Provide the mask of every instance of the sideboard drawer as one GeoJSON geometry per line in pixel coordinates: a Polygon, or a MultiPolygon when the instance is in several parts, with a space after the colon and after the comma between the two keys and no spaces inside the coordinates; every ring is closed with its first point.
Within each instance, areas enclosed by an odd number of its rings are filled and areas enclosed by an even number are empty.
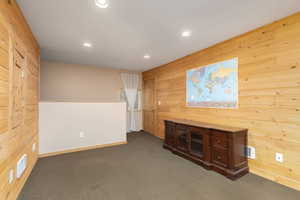
{"type": "Polygon", "coordinates": [[[225,150],[213,148],[212,153],[212,159],[213,163],[214,163],[218,165],[223,167],[227,167],[228,163],[228,157],[227,153],[229,153],[225,150]]]}
{"type": "Polygon", "coordinates": [[[210,131],[208,129],[197,127],[190,127],[190,131],[191,133],[202,134],[207,133],[210,131]]]}
{"type": "Polygon", "coordinates": [[[212,143],[213,147],[227,149],[228,145],[227,136],[227,134],[220,131],[213,131],[212,136],[212,143]]]}

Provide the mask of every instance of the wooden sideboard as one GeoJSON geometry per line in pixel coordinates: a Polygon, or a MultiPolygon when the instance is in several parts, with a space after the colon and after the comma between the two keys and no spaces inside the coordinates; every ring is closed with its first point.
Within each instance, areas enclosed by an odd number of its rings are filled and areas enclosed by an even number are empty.
{"type": "Polygon", "coordinates": [[[232,180],[234,180],[248,173],[249,169],[247,159],[245,155],[245,148],[247,145],[247,129],[236,128],[216,125],[184,120],[165,120],[165,137],[164,148],[171,150],[173,153],[190,160],[200,165],[209,170],[213,170],[227,177],[232,180]]]}

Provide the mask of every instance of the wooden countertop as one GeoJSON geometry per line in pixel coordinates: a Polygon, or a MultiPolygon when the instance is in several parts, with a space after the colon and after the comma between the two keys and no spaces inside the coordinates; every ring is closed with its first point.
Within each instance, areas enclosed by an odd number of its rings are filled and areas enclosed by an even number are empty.
{"type": "Polygon", "coordinates": [[[176,119],[172,120],[167,120],[165,121],[170,121],[179,124],[184,124],[193,126],[197,127],[201,127],[209,129],[213,129],[218,130],[230,132],[238,132],[247,130],[246,128],[242,128],[226,126],[214,124],[207,123],[203,122],[198,122],[189,120],[185,120],[176,119]]]}

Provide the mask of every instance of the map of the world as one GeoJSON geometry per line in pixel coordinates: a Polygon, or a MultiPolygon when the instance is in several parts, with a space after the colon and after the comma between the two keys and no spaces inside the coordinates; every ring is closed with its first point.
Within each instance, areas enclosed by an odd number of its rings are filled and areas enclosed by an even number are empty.
{"type": "Polygon", "coordinates": [[[225,61],[194,69],[187,71],[187,86],[186,84],[187,91],[186,98],[187,102],[187,106],[198,107],[223,108],[238,108],[238,60],[239,59],[235,58],[230,60],[225,61]]]}

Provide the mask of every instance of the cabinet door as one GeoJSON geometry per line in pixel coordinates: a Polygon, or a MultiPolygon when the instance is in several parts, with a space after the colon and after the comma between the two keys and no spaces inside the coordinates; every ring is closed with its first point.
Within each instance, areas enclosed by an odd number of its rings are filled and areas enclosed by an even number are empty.
{"type": "Polygon", "coordinates": [[[23,107],[24,109],[23,101],[23,83],[24,71],[23,71],[25,63],[25,55],[16,49],[14,52],[14,56],[13,77],[12,98],[13,101],[12,106],[12,128],[15,128],[21,125],[22,125],[23,119],[23,107]]]}
{"type": "Polygon", "coordinates": [[[38,132],[38,69],[39,71],[37,61],[33,57],[28,55],[27,58],[27,62],[26,66],[24,70],[25,71],[25,75],[23,83],[24,87],[24,129],[29,138],[30,137],[31,137],[38,132]]]}
{"type": "Polygon", "coordinates": [[[165,144],[167,144],[169,146],[174,146],[174,124],[172,122],[166,121],[165,122],[165,144]]]}
{"type": "Polygon", "coordinates": [[[27,60],[28,61],[25,70],[24,68],[25,73],[24,86],[24,97],[25,105],[37,105],[38,103],[38,69],[37,65],[33,59],[28,57],[27,60]]]}
{"type": "Polygon", "coordinates": [[[188,152],[189,136],[189,128],[187,126],[179,124],[177,124],[176,127],[176,148],[181,151],[188,152]]]}
{"type": "Polygon", "coordinates": [[[204,155],[204,134],[208,132],[206,131],[208,130],[196,127],[191,127],[190,129],[190,133],[189,135],[190,139],[189,148],[190,154],[199,158],[202,158],[204,155]]]}

